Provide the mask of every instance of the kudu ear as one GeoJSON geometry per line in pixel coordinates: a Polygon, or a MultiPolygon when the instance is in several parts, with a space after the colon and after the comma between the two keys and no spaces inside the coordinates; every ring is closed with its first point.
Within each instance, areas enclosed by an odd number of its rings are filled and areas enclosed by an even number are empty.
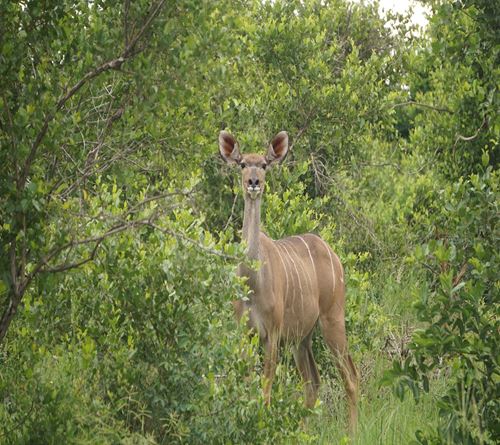
{"type": "Polygon", "coordinates": [[[235,138],[232,135],[225,131],[221,131],[219,134],[219,147],[220,153],[223,159],[229,164],[238,164],[241,160],[241,155],[239,149],[239,145],[235,138]]]}
{"type": "Polygon", "coordinates": [[[266,158],[267,162],[271,164],[278,162],[282,162],[286,155],[288,151],[288,135],[286,131],[281,131],[274,137],[269,146],[267,151],[266,158]]]}

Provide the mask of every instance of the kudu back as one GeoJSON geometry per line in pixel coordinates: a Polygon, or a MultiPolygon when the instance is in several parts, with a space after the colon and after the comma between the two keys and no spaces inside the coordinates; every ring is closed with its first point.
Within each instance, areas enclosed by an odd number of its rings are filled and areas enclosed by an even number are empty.
{"type": "Polygon", "coordinates": [[[345,288],[343,267],[338,257],[321,238],[313,234],[295,235],[274,241],[260,230],[260,212],[262,196],[264,191],[266,169],[284,159],[288,150],[288,137],[286,132],[279,132],[271,142],[265,155],[241,153],[236,138],[223,130],[219,136],[220,154],[227,163],[240,167],[244,198],[243,239],[246,243],[248,259],[259,261],[260,267],[257,271],[244,264],[239,265],[237,275],[247,278],[250,293],[248,301],[237,300],[233,303],[238,320],[247,312],[249,326],[258,332],[265,351],[264,364],[265,383],[264,392],[266,403],[270,403],[271,389],[278,358],[279,344],[282,340],[293,344],[296,363],[305,384],[305,402],[308,407],[314,406],[320,384],[320,379],[312,351],[312,332],[318,320],[325,340],[332,353],[344,383],[349,407],[349,420],[351,431],[355,426],[357,419],[357,404],[358,376],[356,368],[349,354],[345,326],[345,288]]]}

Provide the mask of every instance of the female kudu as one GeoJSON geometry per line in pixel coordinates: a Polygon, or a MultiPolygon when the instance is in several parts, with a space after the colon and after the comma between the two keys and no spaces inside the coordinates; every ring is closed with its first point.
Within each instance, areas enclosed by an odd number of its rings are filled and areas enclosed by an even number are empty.
{"type": "Polygon", "coordinates": [[[246,243],[248,259],[260,261],[261,266],[257,271],[243,264],[238,267],[238,275],[247,278],[250,294],[248,302],[239,300],[234,303],[237,319],[248,311],[249,325],[258,332],[265,351],[264,367],[265,381],[264,394],[266,402],[270,403],[271,389],[278,357],[279,341],[287,341],[297,345],[294,349],[296,364],[305,383],[305,402],[308,407],[315,405],[320,379],[312,351],[312,332],[318,319],[325,340],[334,357],[345,386],[348,400],[350,427],[354,429],[357,418],[357,403],[358,377],[356,369],[348,351],[344,317],[345,303],[345,292],[343,268],[338,257],[320,237],[312,234],[306,234],[273,240],[260,230],[260,213],[262,196],[264,189],[266,168],[284,159],[288,150],[288,137],[286,132],[279,132],[269,145],[266,155],[240,153],[239,145],[234,137],[223,130],[219,136],[219,150],[226,163],[241,166],[244,200],[243,239],[246,243]]]}

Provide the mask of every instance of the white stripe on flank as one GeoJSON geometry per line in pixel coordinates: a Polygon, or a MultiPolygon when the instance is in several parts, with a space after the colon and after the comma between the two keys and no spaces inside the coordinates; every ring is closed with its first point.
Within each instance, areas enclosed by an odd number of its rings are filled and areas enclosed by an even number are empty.
{"type": "Polygon", "coordinates": [[[279,245],[276,241],[275,246],[279,256],[285,272],[286,288],[286,294],[287,296],[289,292],[288,275],[287,268],[284,261],[280,250],[279,245]]]}
{"type": "Polygon", "coordinates": [[[309,247],[307,243],[301,236],[295,235],[295,237],[300,239],[305,245],[307,249],[309,256],[310,257],[314,272],[315,277],[317,277],[315,266],[315,264],[309,247]]]}
{"type": "Polygon", "coordinates": [[[325,246],[325,249],[326,247],[330,259],[332,272],[333,288],[332,296],[335,292],[335,289],[336,281],[334,269],[333,260],[330,250],[329,246],[326,243],[322,238],[319,238],[325,246]]]}
{"type": "MultiPolygon", "coordinates": [[[[301,258],[293,243],[290,240],[290,248],[297,258],[299,261],[301,258]]],[[[304,268],[310,287],[311,293],[313,289],[313,282],[307,269],[308,268],[304,268]]]]}
{"type": "Polygon", "coordinates": [[[303,292],[300,277],[296,264],[285,245],[282,239],[282,245],[285,250],[286,251],[288,256],[292,262],[293,265],[296,272],[299,284],[301,300],[302,304],[302,311],[303,309],[303,292]]]}
{"type": "Polygon", "coordinates": [[[344,282],[344,271],[340,260],[338,256],[334,251],[333,254],[335,257],[339,265],[340,271],[340,280],[343,284],[344,282]]]}

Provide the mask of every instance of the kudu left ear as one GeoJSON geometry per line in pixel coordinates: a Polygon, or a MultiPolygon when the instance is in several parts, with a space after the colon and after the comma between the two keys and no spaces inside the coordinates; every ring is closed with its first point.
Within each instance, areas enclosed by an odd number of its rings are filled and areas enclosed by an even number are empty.
{"type": "Polygon", "coordinates": [[[286,156],[288,151],[288,135],[286,131],[281,131],[274,137],[269,146],[266,154],[266,158],[267,162],[271,164],[278,162],[282,162],[286,156]]]}
{"type": "Polygon", "coordinates": [[[219,135],[219,147],[220,153],[223,159],[229,164],[236,164],[240,163],[241,159],[241,154],[239,150],[239,145],[236,139],[232,135],[225,131],[221,131],[219,135]]]}

